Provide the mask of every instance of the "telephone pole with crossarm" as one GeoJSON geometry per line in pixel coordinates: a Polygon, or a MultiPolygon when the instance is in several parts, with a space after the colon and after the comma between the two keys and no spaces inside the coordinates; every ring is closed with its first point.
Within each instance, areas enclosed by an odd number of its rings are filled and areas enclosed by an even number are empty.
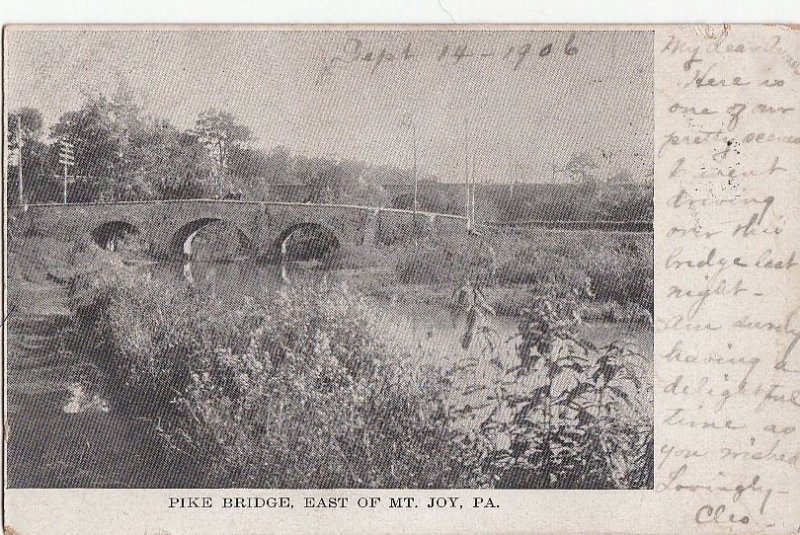
{"type": "Polygon", "coordinates": [[[66,141],[62,140],[61,143],[61,148],[59,154],[59,163],[63,165],[63,203],[67,205],[68,167],[74,167],[75,163],[74,149],[74,145],[66,141]]]}

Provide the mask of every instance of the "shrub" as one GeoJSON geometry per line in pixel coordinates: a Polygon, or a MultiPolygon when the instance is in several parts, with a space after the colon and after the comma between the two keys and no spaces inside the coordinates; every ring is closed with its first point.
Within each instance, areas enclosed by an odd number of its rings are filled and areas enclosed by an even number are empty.
{"type": "Polygon", "coordinates": [[[651,488],[653,480],[653,425],[637,405],[638,399],[648,399],[647,390],[631,369],[642,356],[631,346],[615,343],[599,348],[574,337],[580,321],[577,294],[553,289],[547,296],[534,296],[531,306],[521,315],[519,325],[518,364],[502,372],[493,385],[486,389],[489,409],[477,410],[468,405],[463,412],[476,419],[477,435],[485,451],[485,470],[495,486],[506,488],[651,488]]]}
{"type": "Polygon", "coordinates": [[[586,280],[590,280],[592,297],[601,301],[613,301],[623,304],[635,303],[652,312],[653,304],[653,236],[648,234],[618,235],[587,232],[569,233],[556,233],[543,230],[538,232],[528,230],[519,237],[509,233],[499,238],[505,244],[504,259],[500,264],[497,274],[498,281],[505,284],[530,284],[535,288],[541,285],[559,284],[566,288],[582,286],[586,280]]]}
{"type": "Polygon", "coordinates": [[[476,454],[461,443],[459,434],[450,427],[443,408],[447,384],[436,369],[405,364],[409,359],[387,343],[372,321],[374,314],[363,302],[338,289],[293,288],[278,296],[273,304],[251,302],[232,312],[182,286],[170,289],[154,283],[118,284],[113,273],[103,270],[78,278],[73,286],[73,307],[84,329],[90,330],[96,351],[129,406],[154,424],[168,447],[208,467],[205,480],[197,484],[211,486],[286,487],[426,487],[473,485],[470,459],[476,454]]]}
{"type": "Polygon", "coordinates": [[[468,236],[458,241],[450,241],[435,239],[428,239],[415,244],[406,244],[400,250],[396,266],[397,279],[402,283],[441,283],[461,281],[466,277],[483,282],[494,280],[496,270],[492,252],[487,243],[479,237],[468,236]]]}
{"type": "Polygon", "coordinates": [[[540,246],[532,245],[519,250],[516,256],[501,265],[498,271],[498,279],[507,284],[537,284],[560,283],[570,287],[581,284],[588,276],[579,259],[576,263],[573,252],[543,250],[540,246]]]}
{"type": "Polygon", "coordinates": [[[258,487],[422,487],[639,488],[652,486],[652,423],[636,400],[652,400],[652,392],[640,384],[632,368],[641,356],[630,346],[618,343],[599,348],[576,338],[581,294],[586,288],[565,292],[558,283],[540,289],[520,316],[516,365],[506,370],[489,346],[490,367],[479,369],[474,361],[464,389],[459,384],[463,362],[445,371],[419,363],[395,344],[369,304],[341,288],[291,287],[267,302],[249,301],[233,310],[184,284],[149,282],[122,264],[103,262],[73,279],[70,301],[81,337],[109,378],[114,403],[149,421],[170,451],[202,468],[203,480],[190,482],[193,486],[258,487]]]}
{"type": "Polygon", "coordinates": [[[107,373],[113,389],[120,395],[120,406],[133,407],[137,415],[156,414],[160,415],[169,412],[169,401],[174,397],[175,389],[187,380],[194,361],[201,358],[204,351],[209,351],[208,341],[225,337],[231,325],[204,322],[203,313],[212,313],[210,298],[182,284],[148,281],[127,266],[102,261],[98,266],[75,277],[70,286],[70,307],[75,318],[78,331],[84,334],[80,341],[83,346],[89,348],[97,363],[107,373]]]}
{"type": "Polygon", "coordinates": [[[652,237],[648,240],[620,240],[604,249],[603,254],[597,255],[590,260],[587,270],[588,275],[592,281],[592,287],[598,299],[605,300],[614,300],[621,303],[634,302],[653,313],[653,245],[652,237]]]}

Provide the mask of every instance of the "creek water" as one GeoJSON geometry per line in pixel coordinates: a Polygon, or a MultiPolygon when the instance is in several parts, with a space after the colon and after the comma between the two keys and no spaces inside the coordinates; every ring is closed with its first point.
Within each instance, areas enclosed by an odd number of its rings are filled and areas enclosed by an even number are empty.
{"type": "MultiPolygon", "coordinates": [[[[183,280],[190,276],[194,284],[211,292],[225,302],[235,305],[246,297],[268,293],[294,283],[348,283],[357,273],[332,270],[325,271],[317,269],[313,263],[290,263],[284,266],[238,261],[225,263],[205,262],[152,264],[144,268],[155,278],[183,280]]],[[[465,318],[440,304],[430,304],[423,299],[399,300],[397,294],[375,300],[370,303],[376,310],[375,321],[390,327],[389,334],[397,343],[416,348],[422,347],[421,357],[430,356],[431,350],[439,357],[451,355],[457,358],[462,356],[461,339],[465,326],[465,318]]],[[[603,345],[616,340],[634,344],[642,354],[652,361],[653,341],[652,327],[642,323],[587,321],[580,328],[579,334],[596,345],[603,345]]],[[[496,343],[504,344],[517,333],[517,318],[505,316],[491,316],[486,319],[496,343]]],[[[404,285],[411,295],[415,290],[414,285],[404,285]]],[[[425,291],[425,286],[418,286],[420,293],[425,291]]]]}
{"type": "MultiPolygon", "coordinates": [[[[56,304],[54,309],[41,312],[34,307],[9,319],[8,415],[10,430],[8,484],[14,487],[191,487],[193,479],[191,468],[169,462],[149,425],[118,410],[101,393],[89,391],[77,382],[90,364],[63,348],[57,334],[68,322],[64,305],[65,289],[51,284],[46,292],[34,293],[32,299],[56,304]]],[[[234,306],[248,296],[272,292],[288,284],[303,282],[336,283],[354,275],[335,271],[322,271],[309,264],[293,263],[287,266],[261,265],[246,260],[222,263],[211,262],[142,264],[138,267],[153,278],[191,281],[234,306]]],[[[421,361],[442,364],[469,356],[472,350],[460,347],[466,319],[440,305],[395,300],[390,297],[373,300],[376,322],[383,327],[384,335],[421,361]]],[[[636,344],[643,356],[641,375],[652,377],[652,329],[646,325],[596,322],[583,325],[581,335],[597,344],[623,340],[636,344]]],[[[503,360],[510,362],[514,357],[516,320],[508,317],[492,317],[487,320],[491,331],[491,340],[503,360]]]]}

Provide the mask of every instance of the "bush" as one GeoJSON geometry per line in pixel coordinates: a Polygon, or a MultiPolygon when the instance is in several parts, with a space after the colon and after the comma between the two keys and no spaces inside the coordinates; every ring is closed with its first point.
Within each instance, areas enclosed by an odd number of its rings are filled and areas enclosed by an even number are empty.
{"type": "Polygon", "coordinates": [[[476,454],[464,446],[446,419],[444,405],[446,382],[435,369],[405,365],[407,358],[389,345],[372,320],[374,313],[362,302],[339,290],[298,288],[282,293],[272,305],[250,302],[240,310],[230,311],[184,287],[170,289],[153,283],[120,284],[113,271],[99,270],[78,278],[73,285],[73,307],[83,329],[90,331],[96,353],[124,396],[125,404],[156,425],[166,445],[208,467],[207,479],[196,484],[207,486],[281,487],[425,487],[474,485],[471,459],[476,454]]]}
{"type": "Polygon", "coordinates": [[[70,307],[74,314],[78,331],[84,334],[79,342],[97,358],[97,363],[108,375],[114,391],[118,391],[120,406],[133,407],[137,415],[157,414],[161,416],[169,411],[169,403],[175,395],[174,389],[188,378],[193,361],[202,357],[202,352],[208,350],[207,341],[225,335],[228,326],[218,324],[208,325],[202,320],[202,310],[209,312],[209,298],[181,284],[146,281],[143,277],[124,265],[102,262],[96,268],[76,276],[70,286],[70,307]],[[209,326],[217,327],[216,332],[210,332],[209,326]]]}
{"type": "Polygon", "coordinates": [[[632,371],[642,357],[631,347],[617,343],[598,348],[576,338],[580,295],[586,288],[565,292],[557,283],[532,296],[520,318],[516,365],[507,370],[489,347],[487,368],[461,362],[446,370],[421,364],[391,341],[391,326],[377,323],[378,314],[365,302],[341,288],[291,287],[267,302],[249,301],[233,310],[184,284],[148,282],[123,265],[104,262],[74,278],[69,295],[82,345],[91,347],[95,359],[108,376],[114,403],[149,421],[169,451],[201,468],[202,480],[187,482],[190,486],[268,488],[370,487],[383,488],[523,487],[536,488],[648,488],[652,486],[653,432],[647,409],[653,396],[632,371]]]}
{"type": "Polygon", "coordinates": [[[467,277],[473,280],[479,280],[484,283],[494,279],[495,269],[494,255],[488,244],[478,237],[467,236],[457,241],[448,241],[441,239],[428,239],[415,244],[407,244],[401,247],[396,266],[397,279],[402,283],[439,283],[458,282],[467,277]]]}
{"type": "Polygon", "coordinates": [[[636,303],[653,313],[653,244],[652,237],[648,240],[620,240],[606,248],[603,253],[595,256],[590,260],[587,271],[588,275],[592,282],[592,287],[598,299],[603,300],[612,300],[622,303],[636,303]]]}
{"type": "Polygon", "coordinates": [[[570,287],[581,284],[588,276],[580,261],[576,262],[575,254],[571,251],[547,251],[536,245],[532,245],[519,250],[516,257],[502,264],[498,271],[498,279],[507,284],[535,284],[560,283],[570,287]]]}
{"type": "MultiPolygon", "coordinates": [[[[493,384],[481,387],[488,405],[468,404],[461,412],[477,421],[473,427],[485,453],[484,458],[486,475],[499,488],[653,488],[653,428],[648,409],[641,406],[652,400],[652,390],[641,384],[635,372],[643,357],[631,346],[615,342],[599,349],[575,336],[580,320],[577,294],[554,289],[545,296],[533,296],[532,305],[520,316],[516,366],[502,370],[493,384]]],[[[475,386],[471,386],[463,392],[476,391],[475,386]]]]}
{"type": "Polygon", "coordinates": [[[506,242],[505,260],[501,262],[497,275],[498,281],[504,284],[529,284],[536,288],[543,285],[559,284],[566,288],[581,286],[588,280],[590,284],[592,298],[602,301],[614,301],[623,305],[634,303],[653,312],[653,236],[648,234],[628,235],[617,235],[585,232],[573,233],[555,233],[543,230],[538,232],[529,231],[523,236],[506,235],[500,240],[506,242]]]}

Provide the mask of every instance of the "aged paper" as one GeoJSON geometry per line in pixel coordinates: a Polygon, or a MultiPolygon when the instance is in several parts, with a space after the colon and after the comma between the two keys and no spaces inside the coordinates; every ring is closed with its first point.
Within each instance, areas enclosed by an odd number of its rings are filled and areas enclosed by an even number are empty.
{"type": "Polygon", "coordinates": [[[798,140],[790,114],[797,112],[798,96],[794,89],[798,74],[796,35],[778,28],[738,27],[733,29],[689,27],[680,31],[664,30],[656,45],[656,296],[656,414],[658,443],[656,491],[689,504],[696,524],[739,524],[733,530],[790,532],[797,530],[798,450],[797,435],[798,370],[796,364],[796,258],[797,230],[791,222],[797,188],[798,140]]]}
{"type": "Polygon", "coordinates": [[[789,26],[685,26],[642,27],[109,27],[7,27],[4,36],[5,178],[5,527],[8,533],[800,533],[800,336],[796,210],[800,161],[800,36],[789,26]]]}

